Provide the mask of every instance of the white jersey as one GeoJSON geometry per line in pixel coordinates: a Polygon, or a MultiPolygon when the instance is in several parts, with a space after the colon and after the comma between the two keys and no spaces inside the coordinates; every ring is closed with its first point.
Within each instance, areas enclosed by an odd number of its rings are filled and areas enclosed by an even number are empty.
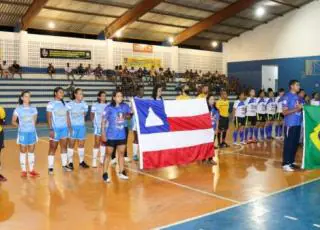
{"type": "Polygon", "coordinates": [[[245,102],[246,106],[246,116],[256,116],[257,112],[257,98],[247,98],[245,102]]]}
{"type": "Polygon", "coordinates": [[[320,106],[320,101],[318,101],[314,99],[312,99],[310,103],[311,105],[316,106],[320,106]]]}
{"type": "Polygon", "coordinates": [[[282,97],[278,96],[275,100],[277,109],[276,110],[277,113],[282,113],[283,111],[283,109],[282,102],[283,104],[282,97]]]}
{"type": "Polygon", "coordinates": [[[234,103],[233,107],[235,110],[235,117],[240,117],[242,118],[246,116],[246,106],[245,101],[236,100],[234,103]]]}
{"type": "Polygon", "coordinates": [[[277,105],[274,98],[269,98],[268,97],[266,106],[267,114],[274,115],[275,115],[277,109],[277,105]]]}
{"type": "Polygon", "coordinates": [[[266,98],[257,98],[257,113],[260,114],[266,114],[266,105],[267,101],[266,98]]]}

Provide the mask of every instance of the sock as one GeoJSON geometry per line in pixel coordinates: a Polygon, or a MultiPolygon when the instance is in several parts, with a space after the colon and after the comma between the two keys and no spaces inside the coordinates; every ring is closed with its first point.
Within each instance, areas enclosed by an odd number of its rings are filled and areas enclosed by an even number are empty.
{"type": "Polygon", "coordinates": [[[262,140],[264,140],[264,135],[265,129],[264,128],[260,128],[260,135],[262,140]]]}
{"type": "Polygon", "coordinates": [[[133,154],[134,156],[138,155],[138,150],[139,144],[137,144],[133,143],[133,154]]]}
{"type": "Polygon", "coordinates": [[[220,146],[221,142],[221,132],[218,132],[218,136],[217,134],[218,139],[218,143],[220,146]]]}
{"type": "Polygon", "coordinates": [[[48,167],[49,169],[53,169],[54,167],[54,155],[49,155],[48,158],[48,167]]]}
{"type": "Polygon", "coordinates": [[[254,128],[254,135],[257,140],[258,140],[258,138],[259,128],[254,128]]]}
{"type": "Polygon", "coordinates": [[[236,129],[233,133],[233,140],[235,144],[237,141],[238,132],[236,129]]]}
{"type": "Polygon", "coordinates": [[[68,163],[73,163],[73,161],[74,149],[69,148],[68,147],[67,152],[68,163]]]}
{"type": "Polygon", "coordinates": [[[250,139],[254,138],[253,137],[254,132],[254,128],[252,127],[248,128],[250,129],[249,132],[250,139]]]}
{"type": "Polygon", "coordinates": [[[223,131],[222,136],[222,142],[225,143],[225,140],[227,135],[227,131],[223,131]]]}
{"type": "Polygon", "coordinates": [[[33,171],[34,170],[35,158],[35,154],[33,153],[28,153],[28,159],[29,167],[29,171],[33,171]]]}
{"type": "Polygon", "coordinates": [[[20,166],[22,171],[25,172],[26,172],[26,153],[20,153],[20,166]]]}
{"type": "Polygon", "coordinates": [[[106,151],[106,147],[101,145],[100,148],[100,163],[103,164],[105,156],[106,151]]]}
{"type": "Polygon", "coordinates": [[[250,128],[245,128],[245,140],[248,140],[249,132],[250,128]]]}
{"type": "Polygon", "coordinates": [[[282,137],[283,135],[283,125],[279,125],[279,137],[282,137]]]}
{"type": "Polygon", "coordinates": [[[67,166],[67,164],[68,158],[67,153],[61,153],[61,162],[63,167],[66,166],[67,166]]]}
{"type": "Polygon", "coordinates": [[[264,128],[265,132],[266,138],[269,138],[269,125],[264,128]]]}
{"type": "Polygon", "coordinates": [[[78,148],[79,161],[81,164],[84,160],[85,150],[84,148],[78,148]]]}
{"type": "Polygon", "coordinates": [[[270,124],[269,129],[269,137],[271,138],[272,137],[273,125],[274,124],[270,124]]]}
{"type": "Polygon", "coordinates": [[[92,161],[96,164],[97,159],[99,150],[98,148],[94,148],[93,150],[93,154],[92,161]]]}
{"type": "Polygon", "coordinates": [[[240,142],[243,142],[244,140],[244,131],[242,129],[240,132],[240,142]]]}
{"type": "Polygon", "coordinates": [[[279,134],[279,125],[276,125],[275,128],[275,133],[276,137],[277,137],[281,136],[279,134]]]}

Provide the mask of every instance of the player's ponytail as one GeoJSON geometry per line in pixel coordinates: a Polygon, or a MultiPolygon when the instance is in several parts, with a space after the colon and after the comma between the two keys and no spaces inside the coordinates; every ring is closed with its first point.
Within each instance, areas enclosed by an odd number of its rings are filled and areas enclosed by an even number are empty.
{"type": "MultiPolygon", "coordinates": [[[[60,90],[63,91],[65,90],[61,87],[56,87],[54,90],[54,95],[53,95],[55,99],[57,94],[60,90]]],[[[63,104],[64,106],[65,104],[65,103],[63,99],[64,98],[60,99],[60,100],[63,104]]]]}
{"type": "Polygon", "coordinates": [[[19,105],[22,105],[23,104],[23,100],[21,99],[25,96],[24,95],[28,93],[29,95],[30,93],[31,92],[27,90],[23,90],[20,95],[18,101],[19,105]]]}

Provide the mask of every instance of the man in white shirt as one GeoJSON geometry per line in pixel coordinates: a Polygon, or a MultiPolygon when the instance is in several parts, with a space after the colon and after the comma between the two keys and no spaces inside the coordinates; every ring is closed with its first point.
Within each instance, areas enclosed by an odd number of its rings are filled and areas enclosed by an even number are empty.
{"type": "Polygon", "coordinates": [[[2,69],[2,73],[5,78],[8,79],[9,75],[9,66],[6,61],[3,61],[2,69]]]}
{"type": "Polygon", "coordinates": [[[65,72],[67,76],[68,80],[70,80],[70,77],[71,75],[74,81],[75,79],[73,72],[73,69],[71,68],[69,63],[67,63],[67,66],[65,68],[65,72]]]}

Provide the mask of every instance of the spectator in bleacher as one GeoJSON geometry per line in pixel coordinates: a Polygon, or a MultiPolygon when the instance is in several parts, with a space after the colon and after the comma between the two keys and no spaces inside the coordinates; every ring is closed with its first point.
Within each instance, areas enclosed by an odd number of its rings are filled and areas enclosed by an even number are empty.
{"type": "Polygon", "coordinates": [[[155,81],[157,76],[157,72],[154,66],[152,66],[150,70],[150,84],[151,82],[154,83],[155,81]]]}
{"type": "Polygon", "coordinates": [[[191,99],[190,95],[189,97],[190,92],[189,87],[188,85],[184,85],[182,88],[181,93],[182,94],[178,96],[177,95],[176,100],[184,100],[191,99]]]}
{"type": "Polygon", "coordinates": [[[103,75],[103,69],[99,63],[98,65],[94,71],[95,79],[97,80],[98,79],[102,79],[103,75]]]}
{"type": "Polygon", "coordinates": [[[75,89],[74,81],[72,80],[65,90],[67,97],[69,97],[70,98],[73,93],[75,89]]]}
{"type": "Polygon", "coordinates": [[[91,64],[87,64],[89,65],[85,68],[85,73],[88,77],[89,76],[94,72],[94,70],[91,66],[91,64]]]}
{"type": "Polygon", "coordinates": [[[67,75],[67,79],[70,80],[70,76],[72,76],[73,80],[75,80],[74,73],[73,74],[73,69],[71,68],[69,63],[67,63],[67,66],[65,68],[65,74],[67,75]]]}
{"type": "Polygon", "coordinates": [[[4,78],[8,79],[9,75],[9,67],[6,61],[3,61],[2,69],[1,73],[1,77],[4,76],[4,78]]]}
{"type": "Polygon", "coordinates": [[[80,74],[80,80],[84,77],[85,73],[85,70],[82,63],[79,63],[81,64],[77,67],[76,72],[79,76],[80,74]]]}
{"type": "Polygon", "coordinates": [[[135,70],[133,66],[129,69],[131,70],[128,70],[130,74],[130,76],[133,76],[135,72],[135,70]]]}
{"type": "Polygon", "coordinates": [[[51,79],[53,78],[53,74],[57,73],[56,72],[54,66],[53,67],[52,63],[49,63],[48,67],[47,68],[47,72],[51,79]]]}
{"type": "Polygon", "coordinates": [[[140,67],[136,73],[138,78],[141,79],[142,79],[143,75],[143,71],[141,67],[140,67]]]}
{"type": "Polygon", "coordinates": [[[143,69],[143,75],[148,75],[149,73],[149,72],[145,66],[143,69]]]}
{"type": "Polygon", "coordinates": [[[167,82],[172,82],[173,80],[173,76],[171,71],[169,67],[168,66],[167,70],[164,71],[164,75],[167,82]]]}
{"type": "Polygon", "coordinates": [[[13,61],[13,63],[11,67],[10,66],[10,71],[12,75],[12,78],[14,78],[14,75],[17,74],[21,77],[19,78],[22,79],[22,70],[19,64],[18,65],[16,61],[13,61]]]}

